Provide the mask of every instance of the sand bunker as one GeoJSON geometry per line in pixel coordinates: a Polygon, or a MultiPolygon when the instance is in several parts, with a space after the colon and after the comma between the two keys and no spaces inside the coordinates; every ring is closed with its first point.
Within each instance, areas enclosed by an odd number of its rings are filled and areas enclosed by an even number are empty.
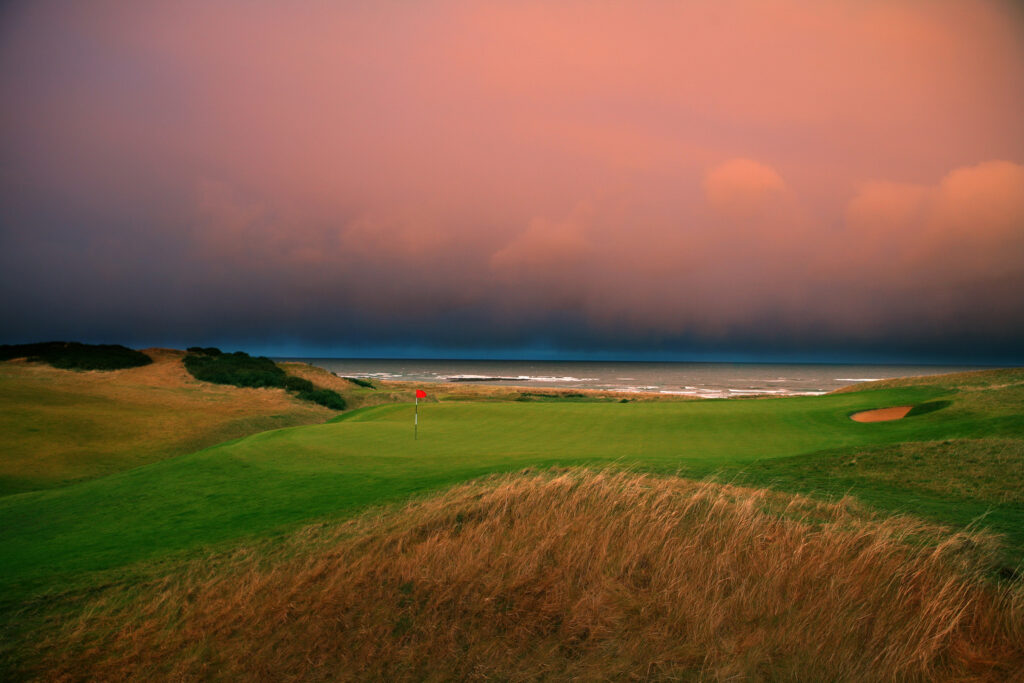
{"type": "Polygon", "coordinates": [[[899,406],[858,412],[849,416],[852,420],[863,423],[889,421],[901,419],[907,415],[914,406],[899,406]]]}

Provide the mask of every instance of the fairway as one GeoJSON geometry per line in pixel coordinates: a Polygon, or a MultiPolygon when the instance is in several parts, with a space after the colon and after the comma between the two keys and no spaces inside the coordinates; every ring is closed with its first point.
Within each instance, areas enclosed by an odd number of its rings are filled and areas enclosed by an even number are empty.
{"type": "Polygon", "coordinates": [[[924,386],[816,397],[763,400],[732,400],[667,403],[439,403],[420,406],[420,440],[412,440],[412,405],[389,405],[355,411],[332,423],[265,432],[194,453],[59,489],[8,496],[0,499],[3,563],[0,594],[9,599],[53,587],[58,581],[73,584],[87,573],[108,570],[222,543],[280,532],[312,520],[344,516],[371,505],[388,503],[488,473],[559,465],[608,464],[697,477],[736,469],[761,461],[822,451],[912,441],[1020,434],[1019,415],[972,411],[968,403],[893,422],[862,425],[849,419],[851,412],[890,405],[921,404],[949,393],[940,388],[924,386]]]}

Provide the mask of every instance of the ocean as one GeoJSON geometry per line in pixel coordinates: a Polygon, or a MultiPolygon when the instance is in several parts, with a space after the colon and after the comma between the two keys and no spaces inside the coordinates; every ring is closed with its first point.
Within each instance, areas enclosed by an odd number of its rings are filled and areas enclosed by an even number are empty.
{"type": "Polygon", "coordinates": [[[683,362],[645,362],[429,360],[304,358],[280,360],[300,360],[326,369],[340,376],[370,378],[428,383],[457,382],[512,386],[551,387],[690,395],[708,398],[721,398],[760,395],[820,395],[848,385],[885,378],[937,374],[982,369],[971,366],[826,364],[693,363],[683,362]]]}

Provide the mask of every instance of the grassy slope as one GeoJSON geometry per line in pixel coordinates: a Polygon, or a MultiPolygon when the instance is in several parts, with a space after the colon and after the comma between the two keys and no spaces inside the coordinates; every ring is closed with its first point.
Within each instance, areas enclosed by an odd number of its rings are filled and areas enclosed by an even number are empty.
{"type": "Polygon", "coordinates": [[[293,399],[281,390],[242,389],[197,382],[181,366],[182,352],[150,348],[154,363],[143,367],[107,372],[75,372],[55,369],[45,365],[20,362],[0,363],[0,476],[0,495],[60,486],[76,480],[93,478],[196,450],[234,438],[275,428],[321,422],[336,414],[332,411],[293,399]]]}
{"type": "Polygon", "coordinates": [[[957,527],[978,526],[1003,535],[1008,545],[1006,552],[1007,570],[1024,559],[1024,439],[1006,439],[992,438],[914,442],[817,453],[759,462],[735,473],[730,480],[753,486],[767,486],[788,491],[831,497],[851,495],[879,510],[894,513],[908,513],[957,527]]]}
{"type": "Polygon", "coordinates": [[[881,390],[882,389],[918,386],[938,386],[951,391],[967,391],[972,392],[1021,385],[1024,381],[1024,368],[1008,368],[947,374],[938,376],[928,375],[880,380],[862,384],[855,384],[836,390],[833,394],[881,390]]]}
{"type": "Polygon", "coordinates": [[[982,534],[961,534],[935,547],[910,546],[908,539],[945,538],[942,532],[909,518],[873,519],[851,501],[827,504],[777,493],[664,477],[570,472],[553,476],[512,476],[464,485],[385,514],[367,514],[338,525],[308,527],[276,544],[262,544],[185,566],[153,582],[110,590],[52,631],[25,646],[33,655],[24,662],[41,680],[338,680],[626,680],[1005,680],[1024,667],[1024,593],[986,581],[989,540],[982,534]]]}
{"type": "Polygon", "coordinates": [[[950,408],[891,423],[859,424],[846,418],[854,410],[943,399],[949,392],[936,386],[789,399],[668,403],[444,403],[421,406],[421,439],[411,440],[412,407],[407,405],[382,406],[353,413],[334,423],[262,433],[195,453],[65,488],[0,498],[0,526],[9,530],[1,542],[6,562],[0,573],[0,596],[24,595],[96,570],[109,570],[210,544],[275,532],[317,517],[344,515],[366,505],[396,500],[480,475],[535,466],[616,463],[697,476],[759,467],[769,459],[805,455],[826,450],[848,452],[902,442],[991,437],[1021,438],[1023,430],[1020,405],[981,393],[985,410],[955,401],[950,408]]]}
{"type": "Polygon", "coordinates": [[[953,374],[939,377],[894,379],[861,386],[859,393],[844,389],[832,395],[886,396],[889,392],[930,386],[946,394],[924,406],[951,404],[936,411],[907,418],[902,422],[934,425],[935,432],[924,431],[902,440],[908,443],[830,448],[814,453],[761,461],[730,470],[736,479],[750,485],[769,486],[791,491],[836,496],[851,494],[883,511],[912,513],[959,527],[976,522],[1007,537],[1011,563],[1024,560],[1024,415],[1024,369],[1012,369],[953,374]],[[946,428],[956,424],[976,423],[978,429],[952,434],[946,428]]]}

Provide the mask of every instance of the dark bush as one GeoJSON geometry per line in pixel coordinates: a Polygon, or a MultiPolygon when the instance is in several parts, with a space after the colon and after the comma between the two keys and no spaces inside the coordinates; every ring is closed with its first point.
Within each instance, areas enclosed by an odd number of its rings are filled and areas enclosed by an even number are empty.
{"type": "Polygon", "coordinates": [[[96,345],[73,342],[48,342],[28,344],[0,346],[0,361],[24,357],[31,361],[44,362],[59,369],[78,370],[114,370],[148,365],[153,362],[151,358],[142,352],[119,345],[96,345]]]}
{"type": "Polygon", "coordinates": [[[219,349],[215,347],[202,347],[194,346],[189,348],[186,350],[190,353],[207,355],[212,356],[220,356],[223,352],[219,349]]]}
{"type": "Polygon", "coordinates": [[[210,355],[191,353],[184,360],[185,367],[196,379],[213,383],[232,385],[242,387],[284,387],[288,375],[271,360],[265,357],[251,357],[247,353],[239,351],[229,354],[210,355]]]}
{"type": "Polygon", "coordinates": [[[284,388],[289,391],[299,392],[315,390],[312,382],[303,378],[292,376],[287,376],[285,380],[284,388]]]}
{"type": "Polygon", "coordinates": [[[268,387],[283,388],[294,393],[298,399],[312,402],[337,410],[344,410],[346,406],[344,398],[335,391],[317,388],[310,380],[289,375],[270,359],[265,357],[253,357],[242,351],[223,353],[216,349],[200,349],[194,346],[184,360],[186,369],[197,379],[213,383],[226,384],[242,387],[268,387]]]}
{"type": "Polygon", "coordinates": [[[346,403],[343,397],[333,390],[325,389],[314,389],[310,390],[302,391],[296,395],[300,399],[316,403],[332,409],[340,411],[345,409],[346,403]]]}
{"type": "Polygon", "coordinates": [[[375,387],[371,380],[365,378],[349,377],[344,377],[343,379],[362,387],[374,389],[375,387]]]}

